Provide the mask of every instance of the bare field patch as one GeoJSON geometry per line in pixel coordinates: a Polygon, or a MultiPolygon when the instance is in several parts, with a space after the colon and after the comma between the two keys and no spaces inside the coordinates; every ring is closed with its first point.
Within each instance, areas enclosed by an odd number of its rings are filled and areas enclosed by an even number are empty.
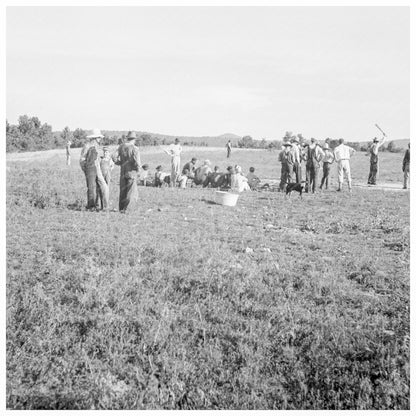
{"type": "MultiPolygon", "coordinates": [[[[8,161],[7,186],[7,407],[11,409],[409,409],[409,194],[356,188],[353,194],[335,192],[335,167],[331,172],[332,190],[289,200],[275,192],[254,192],[242,194],[235,208],[215,205],[213,189],[169,189],[139,188],[140,203],[130,214],[85,212],[86,182],[76,162],[66,168],[63,155],[56,154],[46,161],[8,161]]],[[[195,155],[202,160],[207,158],[221,167],[237,163],[246,171],[253,165],[261,178],[279,178],[277,152],[237,150],[226,160],[225,149],[196,148],[185,152],[183,163],[195,155]]],[[[382,154],[380,180],[401,181],[401,155],[382,154]]],[[[368,158],[359,153],[352,163],[353,180],[367,178],[368,158]]],[[[142,161],[153,168],[163,160],[168,171],[169,159],[161,154],[143,152],[142,161]]],[[[118,206],[118,170],[113,173],[111,205],[118,206]]]]}

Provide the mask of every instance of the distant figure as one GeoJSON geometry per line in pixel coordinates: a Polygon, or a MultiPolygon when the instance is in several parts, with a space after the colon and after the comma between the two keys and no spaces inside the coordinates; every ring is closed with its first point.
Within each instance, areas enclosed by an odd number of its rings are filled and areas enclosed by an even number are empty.
{"type": "Polygon", "coordinates": [[[180,144],[180,139],[176,138],[174,143],[168,146],[168,147],[165,151],[167,154],[171,156],[171,179],[170,183],[171,187],[175,187],[176,185],[177,177],[179,176],[180,170],[180,155],[182,152],[182,148],[180,144]]]}
{"type": "Polygon", "coordinates": [[[284,190],[287,184],[291,182],[291,176],[293,169],[293,156],[290,150],[291,150],[292,144],[289,142],[283,142],[283,150],[279,154],[279,162],[281,162],[281,175],[279,188],[282,192],[284,190]]]}
{"type": "Polygon", "coordinates": [[[324,155],[322,159],[323,165],[323,174],[320,186],[321,190],[325,184],[326,189],[328,189],[328,183],[330,170],[330,166],[334,161],[334,156],[327,142],[326,141],[323,148],[324,152],[324,155]]]}
{"type": "Polygon", "coordinates": [[[410,170],[410,142],[408,145],[408,148],[405,153],[403,160],[402,169],[404,174],[404,178],[403,189],[407,189],[408,182],[410,170]]]}
{"type": "Polygon", "coordinates": [[[383,145],[386,138],[384,135],[381,141],[376,137],[373,139],[373,143],[370,147],[369,151],[370,155],[370,171],[368,179],[368,184],[371,185],[376,185],[377,173],[378,173],[379,163],[378,157],[379,147],[383,145]]]}
{"type": "Polygon", "coordinates": [[[232,144],[231,145],[231,140],[229,140],[226,145],[227,153],[227,158],[229,158],[231,154],[232,144]]]}
{"type": "Polygon", "coordinates": [[[66,162],[67,166],[70,166],[71,161],[70,152],[70,148],[72,144],[72,143],[69,139],[66,144],[66,162]]]}
{"type": "Polygon", "coordinates": [[[249,169],[249,173],[247,174],[247,178],[249,186],[250,186],[251,190],[257,190],[259,183],[260,185],[260,180],[256,174],[255,176],[255,169],[254,167],[250,167],[249,169]]]}
{"type": "MultiPolygon", "coordinates": [[[[100,158],[100,167],[103,178],[107,185],[108,189],[108,194],[110,190],[111,172],[114,167],[114,163],[110,155],[109,147],[103,147],[103,157],[100,158]]],[[[104,199],[103,194],[99,185],[98,180],[97,181],[97,189],[96,206],[98,206],[102,209],[104,209],[104,199]]]]}
{"type": "Polygon", "coordinates": [[[195,157],[193,157],[190,162],[185,163],[182,170],[182,174],[184,174],[185,170],[188,170],[188,175],[187,173],[188,178],[194,179],[196,167],[197,158],[195,157]]]}
{"type": "Polygon", "coordinates": [[[87,209],[92,210],[101,208],[96,205],[97,199],[97,185],[98,183],[102,197],[102,208],[108,211],[109,192],[107,184],[104,179],[101,170],[99,156],[98,158],[100,141],[104,137],[101,133],[99,129],[94,129],[92,134],[87,136],[88,142],[82,147],[80,158],[80,165],[86,177],[87,189],[87,209]]]}
{"type": "Polygon", "coordinates": [[[337,191],[342,191],[343,182],[344,178],[344,173],[347,177],[348,187],[350,192],[352,192],[352,185],[349,160],[351,156],[355,153],[355,150],[351,147],[344,144],[344,139],[339,139],[339,144],[334,150],[334,156],[335,160],[338,164],[338,178],[339,186],[337,191]]]}
{"type": "Polygon", "coordinates": [[[137,180],[139,170],[141,166],[140,155],[139,148],[134,144],[137,137],[135,132],[129,132],[127,136],[127,142],[120,145],[117,151],[113,156],[114,163],[120,166],[120,183],[119,206],[119,213],[125,213],[131,202],[136,202],[138,197],[137,180]]]}

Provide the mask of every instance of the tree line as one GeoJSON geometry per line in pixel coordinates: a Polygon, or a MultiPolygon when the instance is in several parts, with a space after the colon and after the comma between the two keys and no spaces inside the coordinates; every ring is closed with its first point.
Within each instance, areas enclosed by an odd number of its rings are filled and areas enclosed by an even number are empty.
{"type": "MultiPolygon", "coordinates": [[[[79,128],[72,131],[67,126],[60,132],[53,132],[51,126],[46,123],[41,123],[38,117],[31,117],[24,115],[19,117],[17,125],[9,124],[6,119],[6,152],[19,152],[45,150],[65,147],[68,141],[72,142],[71,147],[82,147],[85,142],[89,131],[79,128]]],[[[294,134],[288,130],[282,140],[267,140],[265,137],[260,140],[254,140],[251,136],[247,135],[238,140],[237,147],[242,148],[265,149],[273,150],[281,148],[283,141],[289,140],[296,136],[302,144],[305,139],[301,133],[294,134]]],[[[137,143],[140,146],[154,146],[170,144],[173,140],[170,136],[153,135],[149,133],[144,133],[138,136],[137,143]]],[[[103,131],[104,138],[101,142],[105,145],[118,145],[126,140],[126,134],[107,134],[103,131]]],[[[209,137],[205,140],[188,138],[182,138],[182,144],[192,146],[209,146],[209,137]]],[[[372,142],[348,142],[349,145],[358,151],[367,151],[372,142]]],[[[389,141],[387,145],[380,148],[380,151],[401,152],[402,148],[397,146],[394,141],[389,141]]],[[[329,145],[332,149],[338,145],[338,139],[327,138],[329,145]]]]}

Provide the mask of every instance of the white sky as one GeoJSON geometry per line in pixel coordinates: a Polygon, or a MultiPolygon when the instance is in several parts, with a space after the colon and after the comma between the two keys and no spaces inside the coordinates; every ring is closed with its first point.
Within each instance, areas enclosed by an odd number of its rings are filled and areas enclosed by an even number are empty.
{"type": "Polygon", "coordinates": [[[404,7],[110,7],[8,7],[7,12],[6,52],[7,120],[14,125],[21,114],[35,115],[58,131],[64,127],[90,129],[97,127],[106,130],[138,130],[177,135],[217,135],[228,132],[260,138],[281,138],[287,130],[321,139],[329,137],[351,140],[368,140],[379,134],[373,123],[378,123],[392,139],[408,138],[410,134],[409,106],[410,82],[410,64],[409,9],[404,7]]]}

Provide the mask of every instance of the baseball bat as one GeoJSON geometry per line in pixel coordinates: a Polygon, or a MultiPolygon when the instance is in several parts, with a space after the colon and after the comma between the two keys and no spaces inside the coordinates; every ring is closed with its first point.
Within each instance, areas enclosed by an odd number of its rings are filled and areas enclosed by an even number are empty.
{"type": "Polygon", "coordinates": [[[383,130],[379,127],[377,123],[375,125],[382,133],[386,138],[387,136],[383,130]]]}

